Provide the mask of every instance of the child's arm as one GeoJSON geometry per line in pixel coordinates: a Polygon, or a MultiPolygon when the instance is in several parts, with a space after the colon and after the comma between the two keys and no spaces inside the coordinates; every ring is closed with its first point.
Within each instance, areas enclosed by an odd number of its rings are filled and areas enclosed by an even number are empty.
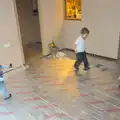
{"type": "Polygon", "coordinates": [[[76,47],[77,43],[77,39],[74,44],[74,49],[76,54],[77,52],[76,47]]]}

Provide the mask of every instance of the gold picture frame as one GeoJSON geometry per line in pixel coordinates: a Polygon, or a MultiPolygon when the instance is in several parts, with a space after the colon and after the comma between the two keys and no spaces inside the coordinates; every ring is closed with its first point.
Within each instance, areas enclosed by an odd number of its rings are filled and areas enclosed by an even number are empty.
{"type": "Polygon", "coordinates": [[[81,20],[81,13],[82,15],[81,8],[81,0],[65,0],[65,20],[81,20]]]}

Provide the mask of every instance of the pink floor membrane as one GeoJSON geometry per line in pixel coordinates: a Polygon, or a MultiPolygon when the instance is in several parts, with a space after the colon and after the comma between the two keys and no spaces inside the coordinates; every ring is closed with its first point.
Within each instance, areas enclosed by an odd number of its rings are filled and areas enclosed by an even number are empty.
{"type": "MultiPolygon", "coordinates": [[[[69,58],[65,58],[60,60],[58,59],[36,59],[32,62],[32,66],[26,69],[21,70],[9,78],[5,80],[6,86],[13,97],[5,102],[1,94],[0,99],[0,120],[120,120],[120,91],[118,87],[117,88],[119,82],[117,79],[116,73],[109,69],[102,71],[100,67],[96,68],[96,67],[91,68],[91,70],[87,73],[82,72],[83,66],[80,67],[79,75],[74,71],[72,67],[73,67],[74,61],[69,58]]],[[[94,61],[94,59],[90,58],[89,57],[90,61],[94,61]]],[[[114,69],[117,69],[114,63],[114,69]]]]}

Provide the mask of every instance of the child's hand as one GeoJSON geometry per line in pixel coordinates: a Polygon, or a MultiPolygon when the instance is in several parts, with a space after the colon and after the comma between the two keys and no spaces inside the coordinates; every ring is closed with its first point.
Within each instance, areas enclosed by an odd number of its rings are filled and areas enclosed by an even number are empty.
{"type": "Polygon", "coordinates": [[[12,68],[12,64],[10,62],[9,68],[12,68]]]}

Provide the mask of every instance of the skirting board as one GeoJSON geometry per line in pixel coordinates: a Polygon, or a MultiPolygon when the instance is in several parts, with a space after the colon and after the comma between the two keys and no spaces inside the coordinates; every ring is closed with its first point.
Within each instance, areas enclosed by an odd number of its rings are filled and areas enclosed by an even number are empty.
{"type": "MultiPolygon", "coordinates": [[[[48,56],[53,54],[51,53],[49,53],[49,54],[41,56],[40,59],[45,58],[43,57],[48,57],[48,56]]],[[[58,52],[63,51],[67,49],[64,48],[57,51],[60,51],[58,52]]]]}
{"type": "MultiPolygon", "coordinates": [[[[116,61],[119,59],[110,58],[98,55],[90,53],[86,53],[91,56],[95,56],[99,58],[104,59],[111,61],[114,61],[112,60],[116,61]]],[[[72,49],[66,48],[64,49],[70,51],[74,52],[74,50],[72,49]]]]}
{"type": "MultiPolygon", "coordinates": [[[[105,59],[111,61],[117,61],[119,59],[115,59],[102,56],[90,53],[87,53],[88,55],[96,57],[103,59],[105,59]]],[[[63,48],[63,49],[58,50],[60,51],[64,51],[65,50],[74,52],[74,50],[72,49],[67,48],[63,48]]],[[[50,53],[41,57],[39,58],[47,57],[53,53],[50,53]]]]}

